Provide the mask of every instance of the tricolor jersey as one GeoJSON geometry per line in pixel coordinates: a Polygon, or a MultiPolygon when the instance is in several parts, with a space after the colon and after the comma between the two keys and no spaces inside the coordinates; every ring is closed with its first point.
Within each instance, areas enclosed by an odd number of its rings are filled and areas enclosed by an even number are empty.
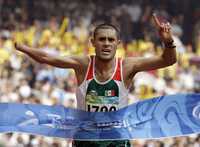
{"type": "Polygon", "coordinates": [[[122,59],[120,58],[115,58],[115,69],[111,77],[107,81],[103,82],[98,81],[96,77],[95,76],[95,56],[90,56],[90,60],[85,78],[81,85],[77,88],[76,94],[77,100],[77,108],[80,109],[91,112],[102,112],[115,111],[119,109],[128,105],[128,90],[125,86],[123,81],[122,68],[122,59]]]}

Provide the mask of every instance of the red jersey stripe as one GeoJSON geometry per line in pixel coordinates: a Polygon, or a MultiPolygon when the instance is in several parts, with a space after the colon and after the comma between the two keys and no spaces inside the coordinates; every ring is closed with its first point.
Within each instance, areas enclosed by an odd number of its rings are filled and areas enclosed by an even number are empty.
{"type": "Polygon", "coordinates": [[[121,58],[118,58],[117,66],[114,77],[113,76],[113,80],[121,81],[122,80],[121,77],[121,58]]]}
{"type": "Polygon", "coordinates": [[[89,69],[87,74],[86,77],[87,77],[86,80],[92,79],[93,77],[93,63],[94,65],[93,61],[94,62],[93,58],[95,57],[93,56],[91,56],[90,61],[89,69]]]}

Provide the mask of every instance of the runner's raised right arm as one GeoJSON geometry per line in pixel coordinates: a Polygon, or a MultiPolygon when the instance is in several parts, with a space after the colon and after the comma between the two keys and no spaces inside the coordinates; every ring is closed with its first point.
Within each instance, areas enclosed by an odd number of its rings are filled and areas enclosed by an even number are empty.
{"type": "Polygon", "coordinates": [[[75,69],[79,68],[83,66],[84,62],[83,60],[87,60],[88,57],[70,56],[55,56],[47,53],[47,52],[34,48],[24,45],[22,45],[15,43],[15,47],[17,50],[22,52],[26,54],[35,60],[40,63],[51,65],[56,67],[65,68],[71,68],[75,69]]]}
{"type": "Polygon", "coordinates": [[[89,56],[56,56],[49,54],[44,51],[34,48],[26,46],[27,45],[22,45],[15,43],[15,47],[17,50],[22,52],[26,54],[38,62],[43,64],[47,64],[53,66],[61,68],[69,68],[74,69],[77,78],[78,84],[79,85],[80,85],[84,79],[85,75],[87,71],[87,69],[89,62],[89,56]]]}

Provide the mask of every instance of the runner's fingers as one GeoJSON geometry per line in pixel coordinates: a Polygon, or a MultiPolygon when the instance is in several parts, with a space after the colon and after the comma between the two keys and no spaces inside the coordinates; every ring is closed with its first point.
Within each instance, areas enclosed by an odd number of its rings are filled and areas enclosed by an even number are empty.
{"type": "Polygon", "coordinates": [[[167,23],[166,26],[166,31],[169,32],[171,31],[171,27],[170,23],[167,23]]]}
{"type": "Polygon", "coordinates": [[[158,28],[161,27],[161,24],[156,14],[154,12],[153,17],[155,23],[158,28]]]}
{"type": "Polygon", "coordinates": [[[170,24],[168,23],[161,23],[160,27],[162,31],[166,32],[170,32],[171,28],[170,24]]]}
{"type": "Polygon", "coordinates": [[[165,27],[164,23],[161,23],[160,28],[161,31],[165,31],[165,27]]]}

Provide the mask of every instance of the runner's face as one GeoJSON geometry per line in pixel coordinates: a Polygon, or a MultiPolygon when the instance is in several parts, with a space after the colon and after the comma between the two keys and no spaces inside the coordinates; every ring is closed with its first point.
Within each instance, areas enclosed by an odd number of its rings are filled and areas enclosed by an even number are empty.
{"type": "Polygon", "coordinates": [[[113,59],[116,53],[117,46],[119,43],[120,42],[117,37],[117,32],[113,29],[109,29],[109,28],[107,29],[100,29],[96,32],[95,37],[92,41],[94,48],[95,46],[95,50],[96,56],[100,59],[105,60],[109,60],[113,59]]]}

